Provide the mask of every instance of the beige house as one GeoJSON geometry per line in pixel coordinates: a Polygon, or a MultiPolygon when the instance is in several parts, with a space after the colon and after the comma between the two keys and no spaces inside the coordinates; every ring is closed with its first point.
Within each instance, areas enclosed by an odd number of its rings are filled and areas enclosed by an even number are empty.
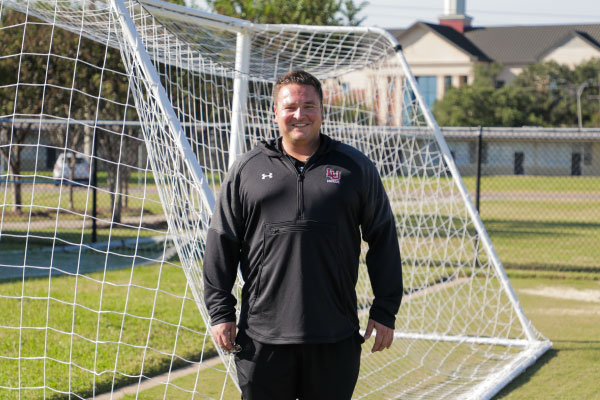
{"type": "MultiPolygon", "coordinates": [[[[474,78],[474,65],[500,62],[504,67],[496,80],[496,85],[500,87],[512,81],[527,65],[552,60],[572,67],[594,58],[600,58],[600,24],[525,26],[471,27],[471,18],[465,14],[465,0],[445,0],[444,12],[437,24],[417,21],[406,29],[392,29],[388,30],[398,41],[416,79],[425,102],[431,108],[436,100],[441,99],[451,86],[458,87],[472,82],[474,78]]],[[[379,123],[383,125],[401,125],[402,117],[397,115],[391,116],[388,111],[389,107],[404,102],[403,81],[397,79],[397,65],[392,62],[389,66],[390,73],[386,75],[384,69],[375,73],[363,72],[348,76],[347,84],[350,90],[365,91],[367,81],[374,83],[376,93],[367,93],[367,98],[375,102],[379,123]]]]}
{"type": "MultiPolygon", "coordinates": [[[[471,18],[465,14],[465,0],[446,0],[444,12],[438,23],[416,22],[406,29],[392,29],[388,31],[397,39],[416,79],[423,99],[430,108],[436,100],[442,98],[450,86],[457,87],[473,82],[475,65],[499,62],[505,67],[495,80],[498,87],[511,82],[528,64],[552,60],[572,67],[594,58],[600,58],[600,24],[575,25],[471,27],[471,18]]],[[[485,128],[482,173],[488,174],[600,176],[600,130],[520,128],[485,128]]],[[[375,111],[378,124],[391,126],[412,125],[403,113],[389,111],[413,100],[402,79],[397,76],[398,66],[393,60],[388,67],[389,74],[384,70],[361,72],[348,76],[347,89],[360,93],[375,111]],[[374,89],[367,93],[365,81],[370,81],[374,89]]],[[[473,175],[476,170],[477,128],[441,128],[459,170],[465,175],[473,175]]]]}
{"type": "Polygon", "coordinates": [[[401,45],[405,56],[419,84],[426,102],[431,106],[436,99],[441,99],[450,85],[457,87],[472,82],[474,75],[474,65],[498,62],[503,64],[504,68],[497,78],[497,85],[501,86],[510,82],[529,64],[552,60],[572,67],[594,58],[600,58],[600,24],[570,25],[478,27],[471,26],[471,18],[465,14],[465,0],[446,0],[444,13],[440,18],[438,24],[416,22],[407,29],[389,29],[401,45]]]}

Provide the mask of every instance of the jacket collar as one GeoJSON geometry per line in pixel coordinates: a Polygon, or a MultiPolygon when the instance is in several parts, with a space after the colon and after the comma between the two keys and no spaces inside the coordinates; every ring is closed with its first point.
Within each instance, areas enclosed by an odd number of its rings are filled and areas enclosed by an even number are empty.
{"type": "MultiPolygon", "coordinates": [[[[282,136],[266,140],[260,140],[257,146],[263,153],[270,157],[281,157],[285,155],[281,146],[281,142],[282,136]]],[[[335,147],[336,141],[332,139],[328,136],[320,132],[320,141],[319,146],[313,157],[319,155],[329,152],[335,147]]]]}

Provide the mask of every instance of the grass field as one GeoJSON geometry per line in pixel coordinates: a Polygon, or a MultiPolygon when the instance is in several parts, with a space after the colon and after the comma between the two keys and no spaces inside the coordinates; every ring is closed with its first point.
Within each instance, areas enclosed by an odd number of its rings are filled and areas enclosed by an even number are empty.
{"type": "MultiPolygon", "coordinates": [[[[180,268],[166,263],[162,268],[154,266],[92,274],[87,277],[54,277],[50,283],[44,277],[25,281],[0,283],[0,307],[16,311],[0,315],[0,387],[37,386],[48,385],[55,390],[31,389],[19,393],[0,389],[0,399],[64,398],[58,391],[71,390],[85,397],[90,395],[94,384],[100,393],[114,384],[118,386],[139,381],[135,376],[142,372],[149,376],[167,371],[174,356],[176,366],[186,366],[186,360],[194,361],[216,355],[209,340],[202,354],[205,329],[185,285],[185,278],[180,268]],[[87,370],[95,369],[105,373],[95,376],[87,370]],[[97,350],[97,359],[88,357],[97,350]],[[21,292],[27,297],[19,300],[21,292]],[[9,327],[27,327],[20,330],[9,327]],[[101,284],[102,278],[110,283],[101,284]],[[180,323],[187,328],[177,328],[180,323]],[[126,327],[120,335],[122,325],[126,327]],[[120,373],[112,372],[116,367],[120,373]]],[[[527,314],[538,329],[554,343],[554,348],[498,396],[503,399],[587,399],[600,398],[600,389],[596,385],[600,364],[600,281],[569,279],[568,273],[562,280],[538,278],[533,279],[513,278],[512,282],[527,314]]],[[[193,399],[192,391],[219,398],[225,374],[214,369],[207,369],[172,381],[170,386],[160,385],[141,392],[139,399],[161,399],[166,394],[169,399],[193,399]]],[[[226,399],[236,399],[238,395],[233,383],[226,386],[226,399]]]]}
{"type": "MultiPolygon", "coordinates": [[[[537,278],[533,279],[513,278],[512,283],[526,313],[536,327],[553,342],[553,348],[543,356],[540,360],[512,382],[496,396],[494,400],[527,400],[600,399],[600,387],[597,383],[600,376],[600,281],[586,281],[569,279],[567,274],[562,280],[537,278]]],[[[163,399],[165,394],[172,399],[192,399],[191,394],[187,391],[198,385],[196,373],[172,381],[172,383],[184,389],[160,385],[140,393],[138,399],[153,400],[163,399]]],[[[239,399],[238,394],[232,383],[226,386],[225,399],[239,399]]],[[[217,383],[222,382],[222,377],[212,370],[200,378],[217,383]]],[[[212,393],[217,393],[222,387],[218,385],[212,393]]],[[[128,395],[124,399],[135,399],[135,395],[128,395]]]]}
{"type": "MultiPolygon", "coordinates": [[[[67,276],[0,282],[0,308],[13,311],[0,314],[0,399],[66,398],[61,392],[73,391],[84,397],[91,395],[94,386],[100,391],[138,381],[138,374],[154,375],[167,371],[173,358],[178,367],[216,354],[209,339],[202,354],[205,329],[185,282],[185,276],[178,266],[166,262],[162,267],[154,266],[95,273],[77,277],[67,276]],[[20,385],[33,388],[20,393],[6,389],[20,385]],[[104,371],[100,376],[90,373],[93,369],[104,371]],[[87,356],[97,351],[95,360],[87,356]]],[[[499,394],[497,399],[600,399],[600,391],[597,382],[600,377],[600,267],[600,178],[485,177],[482,183],[481,216],[527,314],[537,329],[554,342],[554,348],[532,367],[499,394]],[[561,297],[560,293],[571,293],[571,297],[561,297]]],[[[172,381],[179,387],[161,385],[142,392],[138,398],[148,399],[187,399],[193,390],[209,398],[220,396],[224,374],[213,368],[172,381]]],[[[17,251],[23,248],[25,230],[4,226],[0,243],[0,251],[17,251]]],[[[54,228],[28,231],[28,247],[46,247],[53,240],[54,228]]],[[[64,242],[81,242],[82,228],[61,228],[57,237],[64,242]]],[[[57,207],[58,193],[48,190],[49,197],[41,199],[42,192],[36,193],[34,201],[48,207],[57,207]]],[[[112,229],[112,239],[125,239],[137,234],[137,229],[112,229]]],[[[149,214],[163,212],[154,193],[146,204],[149,214]]],[[[231,382],[226,389],[226,398],[240,398],[231,382]]],[[[109,230],[101,228],[98,241],[107,241],[109,230]]],[[[470,191],[474,189],[474,180],[468,177],[465,182],[470,191]]],[[[85,203],[85,190],[77,189],[76,194],[85,203]]],[[[142,230],[140,236],[150,236],[159,231],[142,230]]],[[[24,191],[26,202],[32,203],[31,191],[24,191]]],[[[63,192],[60,207],[66,207],[67,194],[63,192]]],[[[139,212],[139,206],[132,204],[131,213],[139,212]]]]}
{"type": "MultiPolygon", "coordinates": [[[[500,258],[507,269],[532,269],[546,271],[575,271],[600,273],[600,247],[598,237],[600,237],[600,177],[546,177],[524,176],[494,176],[482,178],[480,212],[481,217],[500,258]]],[[[475,182],[474,177],[466,177],[464,181],[470,193],[474,194],[475,182]]]]}
{"type": "Polygon", "coordinates": [[[497,395],[495,399],[518,400],[538,399],[542,400],[583,399],[589,400],[600,399],[600,386],[598,382],[600,378],[600,280],[545,279],[541,278],[534,279],[512,278],[511,282],[527,315],[531,320],[535,327],[553,342],[553,348],[542,357],[539,361],[511,383],[497,395]]]}
{"type": "Polygon", "coordinates": [[[85,397],[91,396],[94,384],[99,392],[105,392],[112,384],[121,385],[138,380],[127,375],[155,375],[168,369],[173,358],[175,367],[216,355],[210,340],[202,353],[203,344],[206,340],[205,328],[187,288],[185,277],[180,267],[166,263],[161,265],[94,273],[80,277],[66,276],[29,279],[24,283],[17,281],[0,283],[0,309],[12,311],[0,313],[0,382],[0,387],[42,387],[46,385],[56,390],[31,389],[20,392],[0,389],[0,399],[65,398],[60,392],[71,391],[85,397]],[[96,377],[91,370],[105,372],[96,377]],[[122,373],[111,373],[116,369],[122,373]]]}

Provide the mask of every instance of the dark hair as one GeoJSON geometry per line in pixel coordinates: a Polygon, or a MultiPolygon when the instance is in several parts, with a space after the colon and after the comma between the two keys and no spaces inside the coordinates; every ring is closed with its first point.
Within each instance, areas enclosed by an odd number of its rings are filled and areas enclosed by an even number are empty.
{"type": "Polygon", "coordinates": [[[323,94],[322,87],[320,81],[316,77],[305,71],[301,70],[292,70],[278,78],[275,84],[273,92],[273,99],[276,104],[277,98],[280,88],[286,85],[291,84],[295,84],[306,85],[314,87],[318,95],[321,105],[323,102],[323,94]]]}

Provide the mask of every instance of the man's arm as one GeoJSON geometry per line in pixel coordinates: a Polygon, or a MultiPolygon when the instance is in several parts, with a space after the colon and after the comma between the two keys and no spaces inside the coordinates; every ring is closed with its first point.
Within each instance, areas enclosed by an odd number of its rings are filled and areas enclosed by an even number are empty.
{"type": "Polygon", "coordinates": [[[393,340],[395,319],[400,305],[403,291],[401,261],[394,215],[391,209],[387,195],[378,173],[374,165],[370,164],[365,170],[364,185],[365,191],[363,196],[364,202],[363,212],[361,216],[361,226],[363,238],[370,246],[366,256],[366,262],[375,298],[370,310],[370,318],[365,334],[365,340],[370,337],[374,328],[377,333],[372,352],[379,351],[390,347],[393,340]]]}
{"type": "Polygon", "coordinates": [[[225,350],[231,350],[235,338],[236,330],[235,324],[236,318],[235,310],[236,300],[232,292],[237,273],[237,269],[240,258],[242,227],[242,210],[239,198],[239,183],[236,175],[237,169],[235,164],[222,185],[212,218],[207,237],[203,263],[204,300],[211,319],[213,337],[216,343],[225,350]]]}

